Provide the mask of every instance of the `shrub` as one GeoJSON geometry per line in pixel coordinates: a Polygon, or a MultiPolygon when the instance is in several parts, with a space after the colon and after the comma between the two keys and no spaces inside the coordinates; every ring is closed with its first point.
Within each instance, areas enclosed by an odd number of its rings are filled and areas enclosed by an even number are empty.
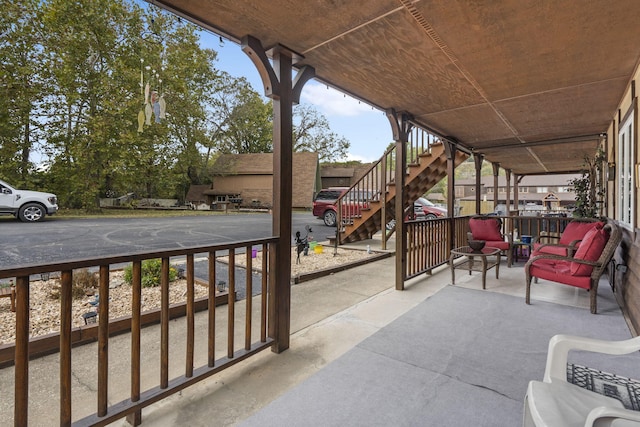
{"type": "MultiPolygon", "coordinates": [[[[141,267],[141,274],[142,276],[141,281],[142,287],[155,287],[160,285],[161,277],[162,262],[161,259],[152,259],[143,261],[141,267]]],[[[132,266],[130,265],[124,269],[124,281],[131,285],[133,277],[132,274],[132,266]]],[[[177,277],[177,270],[171,266],[169,269],[169,281],[174,281],[177,277]]]]}
{"type": "MultiPolygon", "coordinates": [[[[73,273],[72,284],[72,299],[76,300],[85,297],[87,291],[97,289],[99,286],[99,278],[97,273],[91,272],[86,269],[83,269],[73,273]]],[[[58,300],[60,297],[61,286],[59,280],[56,280],[56,284],[52,286],[49,295],[52,299],[58,300]]]]}

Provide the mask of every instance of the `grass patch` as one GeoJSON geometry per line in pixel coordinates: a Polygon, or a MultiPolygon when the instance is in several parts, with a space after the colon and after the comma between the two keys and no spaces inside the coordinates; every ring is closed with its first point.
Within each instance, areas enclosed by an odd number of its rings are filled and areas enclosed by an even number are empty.
{"type": "Polygon", "coordinates": [[[212,211],[178,210],[158,210],[136,209],[102,209],[99,211],[89,212],[78,209],[60,209],[56,214],[48,219],[63,218],[125,218],[148,217],[165,217],[188,216],[209,216],[213,215],[224,214],[224,212],[212,211]]]}

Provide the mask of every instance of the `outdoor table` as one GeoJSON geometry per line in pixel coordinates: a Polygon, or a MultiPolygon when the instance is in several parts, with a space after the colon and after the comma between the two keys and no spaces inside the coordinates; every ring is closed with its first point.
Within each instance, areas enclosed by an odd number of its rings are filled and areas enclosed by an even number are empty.
{"type": "Polygon", "coordinates": [[[496,279],[499,279],[500,249],[492,247],[484,247],[481,251],[476,251],[467,246],[451,249],[450,262],[449,260],[452,276],[452,285],[455,285],[455,269],[468,269],[470,276],[472,271],[478,271],[482,273],[482,289],[486,289],[486,271],[494,267],[495,267],[496,273],[496,279]],[[460,256],[463,256],[467,258],[462,262],[455,264],[454,259],[460,256]],[[495,259],[489,260],[487,258],[495,256],[495,259]],[[479,257],[479,261],[474,259],[479,257]]]}
{"type": "Polygon", "coordinates": [[[513,243],[513,256],[514,262],[518,262],[520,259],[524,260],[528,260],[532,252],[533,248],[533,242],[526,242],[519,240],[515,240],[513,243]]]}

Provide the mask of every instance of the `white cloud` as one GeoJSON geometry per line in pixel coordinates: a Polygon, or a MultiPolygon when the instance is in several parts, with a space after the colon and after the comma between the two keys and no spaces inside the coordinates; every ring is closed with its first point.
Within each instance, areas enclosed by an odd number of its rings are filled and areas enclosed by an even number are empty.
{"type": "Polygon", "coordinates": [[[371,111],[371,106],[365,103],[361,103],[357,100],[336,90],[314,82],[309,82],[303,89],[301,96],[301,101],[313,104],[319,108],[321,112],[328,115],[349,116],[356,116],[363,113],[371,111]]]}
{"type": "Polygon", "coordinates": [[[356,154],[349,152],[348,154],[347,152],[346,160],[349,161],[359,161],[363,163],[370,163],[378,160],[380,158],[367,157],[356,154]]]}

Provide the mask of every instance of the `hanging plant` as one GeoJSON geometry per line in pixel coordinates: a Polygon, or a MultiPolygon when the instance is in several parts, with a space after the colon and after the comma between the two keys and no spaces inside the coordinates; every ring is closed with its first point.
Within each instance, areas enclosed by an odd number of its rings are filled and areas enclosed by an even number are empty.
{"type": "Polygon", "coordinates": [[[576,207],[573,214],[576,217],[594,218],[599,216],[599,206],[605,194],[604,187],[602,182],[603,166],[606,159],[604,151],[600,146],[593,157],[585,156],[583,168],[581,177],[570,180],[568,184],[571,184],[576,195],[576,207]]]}

